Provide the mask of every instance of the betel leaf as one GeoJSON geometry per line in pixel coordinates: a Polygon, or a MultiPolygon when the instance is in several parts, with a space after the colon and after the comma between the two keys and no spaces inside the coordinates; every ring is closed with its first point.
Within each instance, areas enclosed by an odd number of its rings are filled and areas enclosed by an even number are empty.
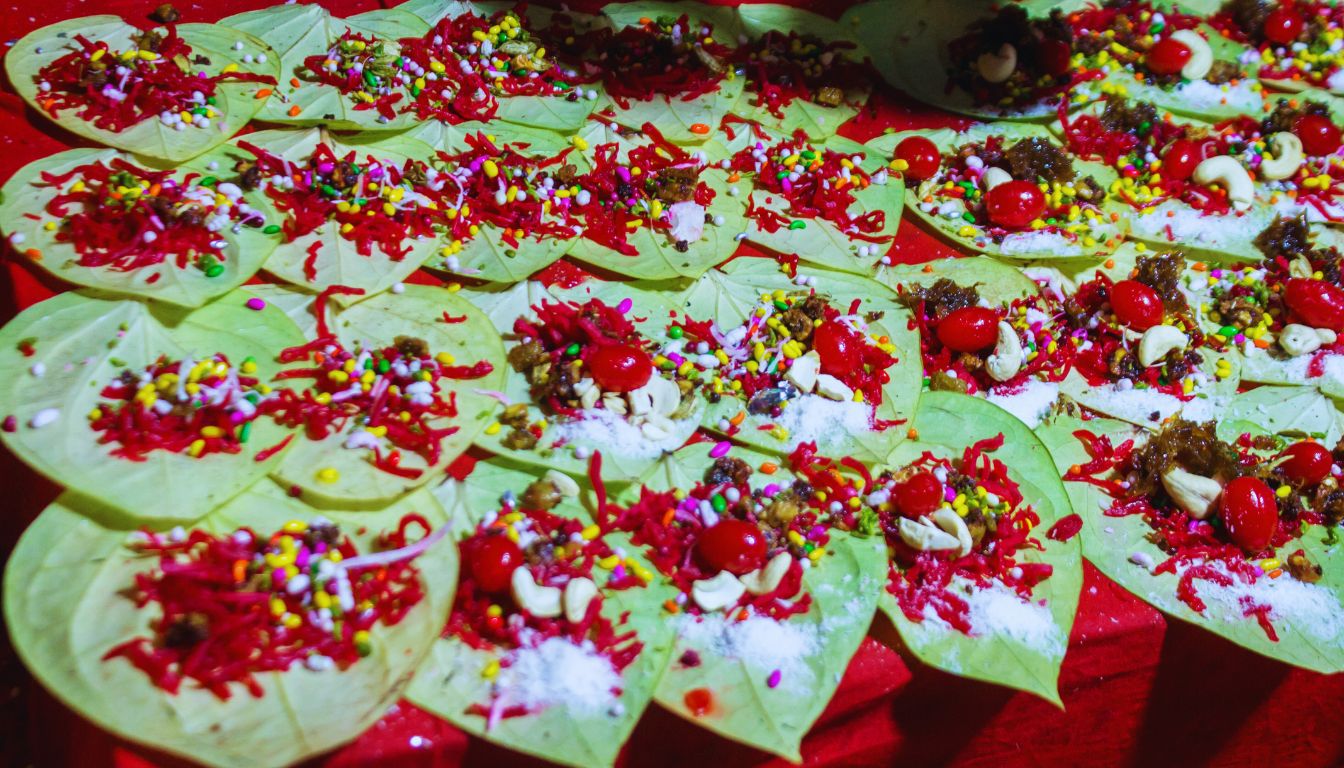
{"type": "MultiPolygon", "coordinates": [[[[375,626],[371,632],[372,653],[344,670],[310,671],[299,663],[285,671],[256,674],[264,695],[256,698],[237,684],[226,701],[188,680],[172,695],[153,685],[148,676],[121,657],[104,662],[101,657],[110,649],[133,638],[152,636],[151,623],[160,618],[157,608],[136,609],[133,594],[135,576],[157,567],[158,557],[141,555],[125,546],[132,529],[103,523],[100,509],[68,493],[47,508],[25,532],[8,563],[4,584],[4,612],[14,647],[31,672],[49,691],[79,714],[120,737],[210,766],[285,766],[350,741],[383,716],[440,631],[452,599],[457,573],[457,554],[452,542],[440,541],[415,561],[426,597],[393,626],[375,626]]],[[[312,521],[318,514],[265,480],[200,522],[201,529],[225,535],[244,525],[267,536],[291,519],[312,521]]],[[[371,551],[377,535],[396,528],[403,514],[419,513],[436,525],[446,522],[441,508],[429,493],[419,493],[381,511],[352,514],[322,512],[357,543],[362,554],[371,551]]]]}
{"type": "MultiPolygon", "coordinates": [[[[843,313],[848,313],[852,300],[861,299],[858,313],[879,312],[884,315],[870,323],[869,333],[889,336],[897,361],[888,371],[890,380],[882,387],[883,399],[876,409],[876,418],[887,420],[909,420],[914,415],[920,392],[922,369],[917,331],[909,327],[909,311],[897,303],[894,292],[872,280],[841,272],[817,270],[803,273],[817,278],[816,291],[843,313]]],[[[741,258],[707,274],[691,286],[683,298],[683,312],[694,321],[714,321],[724,333],[747,322],[764,294],[780,290],[805,296],[807,291],[782,273],[773,259],[741,258]]],[[[768,430],[773,421],[768,415],[749,414],[742,399],[726,396],[705,411],[703,427],[722,432],[722,421],[744,415],[732,438],[758,449],[783,454],[792,451],[802,439],[796,433],[780,440],[768,430]]],[[[868,464],[881,462],[906,435],[908,424],[897,424],[884,430],[842,435],[830,430],[819,443],[821,454],[837,456],[848,455],[868,464]]]]}
{"type": "Polygon", "coordinates": [[[249,438],[238,453],[210,453],[197,458],[164,450],[152,451],[140,462],[111,456],[113,446],[98,443],[101,434],[90,428],[89,413],[104,399],[100,392],[126,369],[138,374],[162,355],[171,360],[199,360],[222,352],[235,367],[251,356],[256,362],[258,380],[268,383],[277,370],[276,356],[282,349],[303,342],[300,332],[281,310],[269,306],[258,312],[245,307],[249,292],[242,288],[202,308],[188,311],[154,306],[132,300],[111,300],[80,292],[65,292],[27,309],[0,330],[0,366],[11,374],[0,387],[0,404],[15,419],[16,431],[0,434],[14,454],[51,480],[111,507],[129,519],[144,521],[191,521],[205,514],[275,467],[280,457],[257,462],[257,453],[279,443],[286,432],[265,416],[253,420],[249,438]]]}
{"type": "MultiPolygon", "coordinates": [[[[258,117],[264,121],[308,126],[323,125],[335,129],[370,130],[394,130],[409,127],[415,123],[413,115],[401,114],[390,120],[381,120],[379,111],[373,108],[355,109],[360,102],[338,88],[319,82],[303,63],[307,57],[324,55],[347,30],[381,41],[392,58],[400,50],[396,40],[406,37],[419,37],[428,31],[428,25],[418,16],[399,9],[378,10],[345,19],[336,17],[319,5],[285,4],[225,17],[219,24],[255,35],[276,51],[280,64],[280,83],[273,98],[269,99],[258,117]]],[[[404,89],[403,98],[394,106],[401,109],[411,97],[409,91],[404,89]]]]}
{"type": "Polygon", "coordinates": [[[514,321],[530,308],[544,300],[555,301],[555,296],[549,287],[538,281],[522,281],[511,286],[487,285],[478,287],[464,288],[460,295],[485,314],[499,334],[506,336],[514,334],[514,321]]]}
{"type": "MultiPolygon", "coordinates": [[[[479,436],[475,444],[517,465],[541,470],[553,468],[581,479],[586,474],[589,455],[597,450],[604,453],[604,478],[612,485],[621,485],[637,478],[669,452],[681,446],[701,424],[706,401],[698,397],[683,403],[680,417],[671,419],[674,428],[668,437],[656,442],[645,437],[631,424],[629,433],[611,430],[603,434],[595,425],[581,436],[575,436],[562,446],[554,446],[558,431],[581,420],[560,416],[542,408],[532,397],[527,377],[509,366],[503,392],[511,404],[527,404],[527,423],[534,424],[544,421],[548,424],[535,448],[508,448],[509,427],[479,436]]],[[[627,315],[638,333],[660,345],[666,343],[669,317],[676,306],[677,296],[648,286],[610,281],[589,281],[571,290],[551,289],[556,299],[581,304],[596,298],[613,307],[628,299],[633,305],[627,315]]],[[[513,305],[514,317],[535,317],[529,305],[513,305]]],[[[505,404],[493,404],[496,419],[503,415],[505,404]]],[[[511,337],[505,348],[512,349],[519,341],[511,337]]],[[[506,326],[512,334],[513,320],[507,320],[506,326]]]]}
{"type": "Polygon", "coordinates": [[[753,190],[750,195],[754,207],[773,211],[802,226],[794,230],[794,223],[769,232],[755,219],[748,219],[747,241],[782,254],[797,254],[800,260],[815,265],[868,276],[890,245],[870,243],[870,239],[894,236],[898,228],[905,187],[899,175],[887,175],[883,155],[851,140],[835,136],[819,144],[818,149],[860,158],[856,164],[876,179],[883,179],[853,193],[854,201],[846,211],[855,218],[873,212],[884,212],[885,226],[872,233],[846,232],[830,221],[819,217],[797,218],[791,215],[788,201],[779,194],[761,189],[753,190]],[[867,248],[866,255],[859,255],[860,247],[867,248]]]}
{"type": "Polygon", "coordinates": [[[1340,440],[1339,413],[1334,403],[1312,387],[1263,386],[1232,396],[1218,419],[1218,438],[1231,443],[1243,432],[1249,431],[1238,425],[1247,424],[1253,425],[1252,434],[1279,435],[1297,439],[1317,435],[1325,446],[1333,446],[1340,440]]]}
{"type": "MultiPolygon", "coordinates": [[[[1344,606],[1330,607],[1344,596],[1344,555],[1339,544],[1326,544],[1331,538],[1322,526],[1308,526],[1301,537],[1283,548],[1286,554],[1301,546],[1312,561],[1324,569],[1321,582],[1302,590],[1318,605],[1327,605],[1324,617],[1312,616],[1302,623],[1271,617],[1280,640],[1271,641],[1254,617],[1243,616],[1241,610],[1208,600],[1205,613],[1197,613],[1177,597],[1179,577],[1171,573],[1153,574],[1151,568],[1169,557],[1146,537],[1152,530],[1140,515],[1112,516],[1105,514],[1113,500],[1093,484],[1066,482],[1076,513],[1083,517],[1082,542],[1085,557],[1112,580],[1166,614],[1201,627],[1259,654],[1324,674],[1344,670],[1344,625],[1338,619],[1344,606]]],[[[1071,417],[1060,417],[1038,431],[1053,456],[1056,468],[1063,474],[1071,465],[1086,463],[1089,459],[1083,445],[1072,433],[1081,429],[1109,437],[1116,445],[1139,434],[1126,423],[1105,419],[1083,422],[1071,417]]],[[[1292,579],[1285,573],[1280,579],[1292,579]]]]}
{"type": "MultiPolygon", "coordinates": [[[[191,262],[179,267],[174,256],[166,256],[162,263],[124,270],[106,266],[80,266],[78,249],[69,241],[59,241],[61,217],[48,213],[47,206],[79,177],[63,184],[50,184],[43,180],[43,173],[59,178],[89,164],[109,165],[116,159],[136,165],[135,159],[113,149],[73,149],[38,160],[22,168],[0,188],[0,229],[19,250],[35,249],[40,255],[31,258],[32,263],[63,280],[79,285],[122,295],[140,296],[186,307],[197,307],[241,285],[260,269],[275,246],[275,238],[262,234],[259,228],[243,226],[235,233],[231,225],[219,229],[214,235],[227,243],[218,262],[224,271],[213,277],[191,262]],[[47,230],[48,223],[57,228],[47,230]]],[[[63,205],[69,214],[80,212],[77,206],[63,205]]],[[[188,174],[182,171],[173,175],[181,183],[188,174]]],[[[130,236],[142,237],[137,231],[130,236]]]]}
{"type": "Polygon", "coordinates": [[[633,255],[625,255],[582,236],[575,240],[568,255],[581,262],[622,275],[641,280],[669,280],[681,277],[696,278],[729,258],[738,247],[737,236],[746,229],[746,198],[729,196],[727,176],[720,168],[706,168],[700,178],[714,193],[714,200],[706,209],[706,216],[722,218],[722,223],[706,222],[700,240],[688,243],[685,251],[679,251],[666,230],[654,230],[646,224],[627,234],[627,240],[638,252],[633,255]]]}
{"type": "MultiPolygon", "coordinates": [[[[477,648],[453,636],[440,637],[408,688],[407,699],[468,732],[505,747],[569,766],[612,765],[650,701],[672,646],[674,627],[663,615],[662,602],[676,593],[660,580],[645,587],[614,591],[604,588],[610,572],[596,567],[593,578],[602,587],[602,615],[612,621],[618,634],[633,631],[642,647],[634,662],[620,672],[620,693],[615,705],[597,711],[570,697],[519,716],[504,717],[491,727],[485,716],[468,710],[473,707],[490,708],[497,682],[481,674],[489,664],[508,660],[512,650],[497,646],[477,648]]],[[[520,496],[535,479],[535,474],[485,462],[478,464],[467,481],[448,481],[435,492],[455,519],[454,528],[459,538],[470,536],[486,514],[500,510],[500,495],[507,491],[520,496]]],[[[575,498],[565,498],[550,513],[590,523],[591,515],[575,498]]],[[[606,539],[651,572],[652,567],[622,533],[606,533],[606,539]]]]}
{"type": "Polygon", "coordinates": [[[1024,549],[1018,553],[1021,561],[1045,563],[1053,567],[1053,573],[1033,590],[1032,601],[1047,606],[1056,629],[1048,640],[1034,638],[1030,644],[1006,632],[977,634],[974,625],[971,636],[931,621],[913,622],[902,612],[893,594],[883,589],[878,607],[890,618],[909,649],[924,662],[947,672],[1027,691],[1062,707],[1057,688],[1058,677],[1078,603],[1083,578],[1079,541],[1057,542],[1044,535],[1056,522],[1074,512],[1046,446],[1013,415],[981,399],[948,392],[928,392],[923,397],[914,423],[920,437],[899,446],[891,459],[891,466],[903,466],[927,451],[944,458],[960,459],[963,449],[977,441],[1003,435],[1003,445],[986,456],[1005,464],[1010,478],[1017,483],[1026,504],[1041,518],[1032,534],[1044,547],[1043,551],[1024,549]]]}
{"type": "Polygon", "coordinates": [[[962,286],[975,286],[981,298],[994,305],[1005,304],[1018,299],[1039,295],[1041,289],[1020,269],[983,255],[977,256],[946,258],[920,264],[901,264],[879,267],[875,280],[895,290],[900,286],[909,289],[915,286],[927,287],[941,279],[949,279],[962,286]]]}
{"type": "MultiPolygon", "coordinates": [[[[935,233],[971,251],[1010,260],[1036,260],[1077,259],[1090,256],[1099,258],[1110,254],[1121,244],[1126,218],[1118,222],[1102,221],[1100,210],[1090,234],[1080,233],[1072,241],[1059,234],[1039,234],[1031,230],[1010,233],[997,242],[985,234],[985,227],[968,223],[963,217],[965,207],[958,199],[944,205],[923,200],[944,183],[939,177],[905,187],[904,208],[933,229],[935,233]],[[963,234],[965,227],[970,227],[970,234],[963,234]]],[[[983,142],[990,137],[1002,137],[1006,148],[1024,139],[1039,138],[1058,144],[1058,140],[1043,126],[1018,123],[995,123],[991,124],[974,124],[962,131],[947,128],[905,131],[878,136],[866,145],[881,159],[891,158],[897,146],[906,138],[922,136],[932,141],[945,158],[964,145],[983,142]]],[[[1105,164],[1075,160],[1074,167],[1078,180],[1089,175],[1105,190],[1117,177],[1116,172],[1105,164]]]]}
{"type": "Polygon", "coordinates": [[[305,293],[283,284],[260,283],[246,287],[247,292],[282,312],[296,325],[306,340],[314,340],[317,335],[316,296],[305,293]]]}
{"type": "MultiPolygon", "coordinates": [[[[732,112],[747,120],[758,123],[768,129],[790,135],[796,130],[802,130],[812,139],[825,139],[835,134],[838,127],[854,116],[867,101],[873,85],[863,77],[845,85],[843,101],[838,105],[832,106],[803,99],[795,99],[781,108],[779,116],[760,104],[756,88],[752,86],[753,72],[747,71],[747,84],[742,96],[732,108],[732,112]]],[[[856,43],[845,27],[830,19],[797,7],[770,3],[752,3],[738,6],[738,15],[747,36],[754,39],[772,32],[782,36],[792,32],[798,33],[805,42],[814,37],[822,46],[834,42],[848,43],[854,46],[837,50],[834,57],[860,63],[871,57],[863,45],[856,43]]]]}
{"type": "MultiPolygon", "coordinates": [[[[273,235],[281,241],[265,264],[265,271],[300,289],[316,293],[334,285],[365,289],[365,296],[380,293],[410,276],[435,252],[439,244],[438,238],[409,236],[402,244],[409,251],[399,259],[385,253],[375,242],[367,255],[359,254],[356,243],[342,235],[339,224],[329,220],[314,231],[286,242],[282,233],[273,235]],[[309,248],[318,245],[315,258],[309,256],[309,248]],[[310,267],[314,278],[307,276],[310,267]]],[[[319,144],[325,143],[338,158],[354,151],[353,163],[364,164],[371,158],[386,164],[401,167],[409,160],[426,160],[434,154],[423,142],[398,136],[368,139],[368,135],[343,141],[327,137],[323,131],[311,129],[303,131],[265,131],[247,135],[245,140],[295,165],[305,165],[319,144]]],[[[270,198],[264,195],[259,198],[267,222],[277,224],[288,220],[289,214],[282,213],[270,198]]],[[[217,150],[221,154],[220,167],[230,158],[248,154],[235,147],[217,150]]],[[[337,296],[338,303],[348,303],[356,297],[337,296]]]]}
{"type": "Polygon", "coordinates": [[[419,140],[429,145],[435,150],[451,154],[468,150],[471,146],[466,137],[482,134],[497,146],[508,146],[524,154],[550,158],[572,147],[571,138],[564,134],[531,126],[505,123],[475,121],[452,124],[435,121],[425,121],[399,135],[419,140]]]}
{"type": "Polygon", "coordinates": [[[455,395],[456,417],[433,417],[429,422],[435,429],[457,428],[440,442],[440,460],[431,465],[420,455],[403,450],[400,466],[422,472],[415,478],[398,477],[373,466],[371,449],[344,447],[349,432],[357,426],[355,418],[319,441],[299,436],[273,475],[282,485],[300,488],[304,499],[316,504],[336,508],[376,508],[440,476],[449,464],[466,449],[490,420],[495,401],[480,392],[501,388],[506,364],[501,343],[488,318],[468,302],[446,289],[408,284],[403,294],[381,294],[335,313],[330,328],[348,350],[358,347],[381,348],[393,345],[399,335],[426,341],[431,356],[446,352],[454,356],[456,366],[471,366],[482,361],[494,366],[491,372],[480,378],[444,382],[455,395]],[[318,479],[323,469],[336,469],[336,479],[318,479]],[[447,323],[441,318],[445,313],[462,321],[447,323]]]}
{"type": "MultiPolygon", "coordinates": [[[[119,131],[100,128],[79,115],[82,109],[66,109],[51,118],[61,127],[103,144],[167,163],[177,163],[193,157],[229,139],[261,109],[265,100],[256,96],[270,85],[263,83],[224,79],[218,82],[209,127],[187,125],[180,131],[162,121],[159,115],[148,115],[136,124],[119,131]]],[[[13,87],[35,110],[49,115],[41,106],[42,94],[36,79],[43,68],[76,49],[73,36],[79,35],[93,43],[105,42],[112,53],[136,47],[131,39],[142,31],[113,15],[101,15],[72,19],[38,29],[16,42],[5,57],[6,70],[13,87]]],[[[176,32],[192,49],[192,56],[202,56],[210,62],[198,66],[211,78],[234,64],[240,72],[276,78],[278,54],[256,37],[215,24],[176,24],[176,32]]]]}

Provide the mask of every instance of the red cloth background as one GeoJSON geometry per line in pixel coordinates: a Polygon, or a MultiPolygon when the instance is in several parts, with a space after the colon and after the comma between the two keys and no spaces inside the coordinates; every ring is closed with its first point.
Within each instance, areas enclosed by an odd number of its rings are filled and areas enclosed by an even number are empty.
{"type": "MultiPolygon", "coordinates": [[[[831,705],[803,744],[807,765],[1106,766],[1132,765],[1323,766],[1344,764],[1344,675],[1321,676],[1262,658],[1201,630],[1169,620],[1087,566],[1081,602],[1060,682],[1064,712],[1031,696],[942,674],[900,654],[891,627],[880,617],[852,663],[831,705]]],[[[173,761],[114,739],[76,716],[33,683],[0,634],[0,762],[5,765],[142,767],[175,765],[173,761]]],[[[313,761],[313,765],[347,768],[377,765],[410,768],[531,764],[535,762],[470,737],[404,702],[349,746],[313,761]]],[[[761,753],[737,746],[653,707],[644,716],[625,751],[625,765],[748,765],[783,764],[761,753]]],[[[8,85],[0,94],[0,181],[34,159],[84,142],[60,131],[25,106],[8,85]]],[[[0,450],[0,550],[8,555],[23,528],[59,491],[0,450]]],[[[78,15],[111,12],[142,21],[158,0],[11,0],[2,16],[5,38],[14,39],[40,26],[78,15]]],[[[888,128],[952,125],[957,121],[890,93],[878,93],[874,107],[842,132],[862,141],[888,128]]],[[[0,270],[0,321],[63,287],[28,266],[5,244],[5,269],[0,270]]],[[[900,261],[919,262],[953,253],[907,218],[894,248],[900,261]]],[[[273,0],[178,4],[184,21],[204,21],[270,4],[273,0]]],[[[341,15],[378,8],[374,0],[324,3],[341,15]]],[[[799,2],[833,16],[848,2],[799,2]]],[[[900,18],[871,19],[869,23],[901,24],[900,18]]]]}

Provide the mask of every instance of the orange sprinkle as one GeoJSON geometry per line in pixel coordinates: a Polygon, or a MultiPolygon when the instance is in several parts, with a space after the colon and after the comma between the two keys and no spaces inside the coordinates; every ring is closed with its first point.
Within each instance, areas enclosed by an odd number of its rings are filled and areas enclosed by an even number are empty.
{"type": "Polygon", "coordinates": [[[740,173],[734,172],[727,177],[727,181],[731,183],[736,182],[740,180],[740,173]]]}
{"type": "Polygon", "coordinates": [[[1077,464],[1074,464],[1069,467],[1068,474],[1073,475],[1078,475],[1081,471],[1081,466],[1077,464]]]}
{"type": "Polygon", "coordinates": [[[244,582],[246,574],[247,561],[242,559],[234,561],[232,572],[233,578],[235,582],[244,582]]]}
{"type": "Polygon", "coordinates": [[[639,24],[650,24],[652,21],[651,17],[643,16],[639,18],[639,24]]]}
{"type": "Polygon", "coordinates": [[[772,475],[778,470],[778,465],[772,462],[763,462],[759,469],[763,474],[772,475]]]}
{"type": "Polygon", "coordinates": [[[670,526],[675,516],[676,508],[669,508],[665,513],[662,519],[662,525],[665,527],[670,526]]]}
{"type": "Polygon", "coordinates": [[[259,99],[264,99],[270,96],[272,92],[272,90],[268,88],[262,88],[255,93],[254,98],[259,99]]]}
{"type": "Polygon", "coordinates": [[[148,192],[149,196],[156,196],[160,193],[161,189],[161,185],[157,183],[152,184],[148,192]]]}
{"type": "Polygon", "coordinates": [[[933,264],[925,264],[922,269],[922,272],[926,274],[930,274],[934,271],[933,264]]]}
{"type": "Polygon", "coordinates": [[[1104,268],[1110,269],[1115,267],[1115,262],[1113,258],[1108,258],[1104,263],[1104,268]]]}
{"type": "Polygon", "coordinates": [[[919,438],[919,434],[916,428],[912,427],[907,430],[907,438],[913,440],[919,438]]]}
{"type": "Polygon", "coordinates": [[[301,87],[301,81],[296,77],[290,79],[291,86],[297,88],[301,87]]]}
{"type": "Polygon", "coordinates": [[[663,606],[668,613],[676,614],[681,610],[675,601],[676,600],[669,599],[664,601],[663,606]]]}
{"type": "Polygon", "coordinates": [[[288,111],[288,115],[292,117],[300,115],[301,109],[298,105],[293,105],[288,111]]]}
{"type": "Polygon", "coordinates": [[[24,251],[24,255],[30,259],[35,260],[40,260],[42,257],[42,251],[37,248],[29,248],[24,251]]]}
{"type": "Polygon", "coordinates": [[[736,616],[736,621],[741,622],[747,620],[750,616],[750,612],[745,609],[741,609],[736,616]]]}
{"type": "Polygon", "coordinates": [[[698,134],[707,134],[711,131],[709,125],[702,123],[695,123],[690,126],[690,132],[698,134]]]}
{"type": "Polygon", "coordinates": [[[1111,213],[1110,216],[1110,220],[1113,222],[1118,222],[1120,217],[1118,213],[1111,213]]]}
{"type": "Polygon", "coordinates": [[[1276,579],[1280,577],[1283,573],[1282,569],[1277,568],[1266,574],[1272,579],[1276,579]]]}
{"type": "Polygon", "coordinates": [[[741,424],[745,418],[745,411],[740,411],[736,414],[729,420],[731,425],[736,426],[741,424]]]}
{"type": "Polygon", "coordinates": [[[1208,267],[1204,262],[1196,262],[1191,265],[1191,269],[1198,272],[1206,271],[1208,267]]]}
{"type": "Polygon", "coordinates": [[[1269,348],[1269,342],[1262,338],[1254,340],[1254,344],[1257,348],[1264,349],[1269,348]]]}

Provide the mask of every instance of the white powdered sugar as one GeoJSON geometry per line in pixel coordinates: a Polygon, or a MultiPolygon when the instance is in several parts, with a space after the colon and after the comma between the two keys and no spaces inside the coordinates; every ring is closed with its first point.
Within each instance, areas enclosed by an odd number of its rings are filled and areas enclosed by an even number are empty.
{"type": "Polygon", "coordinates": [[[1033,378],[1012,390],[1002,386],[990,391],[985,398],[991,403],[1007,411],[1031,428],[1036,428],[1058,400],[1060,386],[1056,383],[1043,381],[1033,378]]]}
{"type": "Polygon", "coordinates": [[[1273,213],[1258,208],[1244,214],[1207,215],[1182,203],[1168,200],[1142,214],[1129,217],[1131,228],[1135,236],[1216,248],[1229,248],[1249,242],[1270,223],[1273,213]]]}
{"type": "MultiPolygon", "coordinates": [[[[1038,602],[1024,600],[1017,592],[996,579],[983,588],[962,577],[954,577],[951,587],[969,606],[968,618],[972,636],[993,636],[1014,641],[1034,651],[1050,656],[1063,656],[1067,642],[1048,607],[1038,602]]],[[[927,606],[924,613],[924,621],[943,628],[950,632],[957,631],[939,617],[932,606],[927,606]]]]}
{"type": "Polygon", "coordinates": [[[1083,252],[1081,247],[1063,235],[1055,232],[1036,231],[1008,234],[999,245],[1001,251],[1006,254],[1017,255],[1031,254],[1054,255],[1079,255],[1083,252]]]}
{"type": "Polygon", "coordinates": [[[780,685],[786,688],[804,687],[811,682],[812,672],[805,659],[818,650],[821,642],[814,625],[778,621],[765,616],[755,615],[740,621],[716,613],[700,616],[684,615],[679,628],[683,641],[707,652],[742,661],[748,665],[768,674],[780,671],[780,685]]]}
{"type": "MultiPolygon", "coordinates": [[[[1327,381],[1344,382],[1344,356],[1333,354],[1326,356],[1322,361],[1322,375],[1318,377],[1313,377],[1309,375],[1310,364],[1315,355],[1304,354],[1279,362],[1284,375],[1291,381],[1303,383],[1321,383],[1327,381]]],[[[1252,347],[1246,351],[1247,357],[1270,357],[1267,352],[1252,347]]]]}
{"type": "Polygon", "coordinates": [[[1261,576],[1254,584],[1247,583],[1220,563],[1215,562],[1208,564],[1232,581],[1227,587],[1208,580],[1199,579],[1194,582],[1195,593],[1206,605],[1205,615],[1229,622],[1246,621],[1246,604],[1270,607],[1268,617],[1280,636],[1292,633],[1306,634],[1319,640],[1344,640],[1344,607],[1329,589],[1300,581],[1285,574],[1276,579],[1261,576]]]}
{"type": "Polygon", "coordinates": [[[872,431],[871,406],[865,403],[854,401],[837,401],[811,393],[788,401],[780,416],[773,420],[775,424],[789,431],[789,445],[814,441],[820,446],[838,442],[846,437],[872,431]]]}
{"type": "Polygon", "coordinates": [[[670,453],[681,447],[695,426],[686,429],[683,421],[671,422],[678,428],[665,438],[654,440],[647,436],[642,429],[629,421],[626,417],[604,408],[593,408],[580,411],[580,416],[574,419],[558,420],[548,430],[546,437],[550,442],[563,441],[569,445],[591,448],[600,448],[605,451],[636,458],[655,458],[665,453],[670,453]]]}
{"type": "Polygon", "coordinates": [[[1258,90],[1251,87],[1256,81],[1250,77],[1239,81],[1235,84],[1214,84],[1204,80],[1196,80],[1183,83],[1175,88],[1175,93],[1188,107],[1203,108],[1215,108],[1224,106],[1241,111],[1259,111],[1263,106],[1263,98],[1258,90]]]}
{"type": "Polygon", "coordinates": [[[1085,406],[1124,420],[1140,424],[1157,424],[1178,413],[1189,421],[1206,421],[1215,418],[1223,405],[1222,399],[1213,397],[1198,397],[1185,401],[1155,389],[1137,389],[1114,384],[1089,387],[1087,395],[1077,399],[1085,406]]]}
{"type": "Polygon", "coordinates": [[[551,637],[534,647],[519,648],[510,655],[509,666],[501,668],[495,684],[502,707],[521,705],[532,711],[562,704],[575,713],[596,714],[609,710],[618,700],[617,690],[621,687],[621,678],[609,660],[597,652],[589,641],[579,645],[563,638],[551,637]]]}

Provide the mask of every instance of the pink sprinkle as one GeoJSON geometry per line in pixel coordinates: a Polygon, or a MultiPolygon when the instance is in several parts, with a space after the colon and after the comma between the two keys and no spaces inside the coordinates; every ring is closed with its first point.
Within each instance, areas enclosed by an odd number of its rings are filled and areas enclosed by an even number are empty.
{"type": "Polygon", "coordinates": [[[781,670],[775,669],[768,678],[767,683],[768,687],[772,689],[776,688],[780,684],[782,677],[781,670]]]}
{"type": "Polygon", "coordinates": [[[730,442],[726,441],[720,441],[714,445],[709,454],[711,458],[720,458],[728,454],[732,446],[730,442]]]}
{"type": "Polygon", "coordinates": [[[245,305],[248,308],[255,311],[259,311],[265,308],[266,304],[265,300],[258,297],[248,298],[245,305]]]}
{"type": "Polygon", "coordinates": [[[624,298],[618,305],[617,309],[622,314],[628,313],[632,309],[633,303],[631,298],[624,298]]]}
{"type": "Polygon", "coordinates": [[[949,486],[945,486],[945,490],[944,495],[945,501],[950,502],[954,501],[956,497],[957,493],[953,487],[949,486]]]}

